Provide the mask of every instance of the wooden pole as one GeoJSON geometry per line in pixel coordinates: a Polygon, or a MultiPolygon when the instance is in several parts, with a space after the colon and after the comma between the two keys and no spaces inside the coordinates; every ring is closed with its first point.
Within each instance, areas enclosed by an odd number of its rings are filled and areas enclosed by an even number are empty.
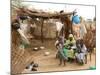
{"type": "Polygon", "coordinates": [[[71,34],[73,34],[73,24],[71,20],[71,34]]]}
{"type": "Polygon", "coordinates": [[[44,41],[43,30],[44,19],[41,19],[41,40],[42,44],[44,41]]]}

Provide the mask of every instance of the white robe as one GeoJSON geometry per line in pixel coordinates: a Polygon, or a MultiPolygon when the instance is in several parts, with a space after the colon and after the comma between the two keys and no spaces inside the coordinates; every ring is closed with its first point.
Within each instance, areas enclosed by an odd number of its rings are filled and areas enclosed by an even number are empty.
{"type": "Polygon", "coordinates": [[[56,28],[58,32],[60,32],[63,26],[64,25],[60,22],[56,22],[56,28]]]}

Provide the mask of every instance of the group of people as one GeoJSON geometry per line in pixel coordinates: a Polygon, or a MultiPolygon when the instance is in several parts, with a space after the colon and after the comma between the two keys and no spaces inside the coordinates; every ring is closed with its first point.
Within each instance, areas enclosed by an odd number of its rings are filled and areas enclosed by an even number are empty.
{"type": "Polygon", "coordinates": [[[72,35],[74,34],[69,34],[68,40],[67,38],[66,40],[63,36],[59,36],[55,44],[55,45],[57,49],[56,59],[57,58],[58,58],[60,62],[59,65],[63,64],[66,65],[66,62],[71,62],[71,63],[76,61],[78,64],[83,64],[87,63],[87,49],[85,45],[86,44],[84,44],[82,39],[75,40],[74,36],[72,35]]]}

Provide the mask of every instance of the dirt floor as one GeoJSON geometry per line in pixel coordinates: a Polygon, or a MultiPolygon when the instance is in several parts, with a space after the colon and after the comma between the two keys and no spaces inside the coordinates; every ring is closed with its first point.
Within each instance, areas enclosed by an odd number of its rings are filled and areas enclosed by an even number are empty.
{"type": "MultiPolygon", "coordinates": [[[[95,53],[92,54],[92,59],[90,62],[90,57],[88,54],[88,60],[87,64],[81,65],[81,66],[74,62],[72,63],[66,62],[66,66],[61,65],[60,67],[59,65],[59,61],[60,60],[56,59],[56,55],[57,51],[54,45],[55,41],[53,40],[45,40],[45,41],[42,45],[41,41],[37,40],[32,40],[34,41],[30,41],[32,42],[32,46],[30,50],[29,48],[30,57],[34,59],[31,59],[35,61],[35,63],[38,63],[39,67],[36,69],[39,70],[35,72],[45,72],[58,71],[63,71],[78,70],[89,69],[90,66],[95,66],[96,62],[95,64],[95,53]],[[37,47],[38,46],[44,46],[45,48],[45,49],[37,51],[33,51],[32,49],[33,47],[37,47]],[[50,52],[50,55],[46,56],[45,57],[44,52],[46,52],[46,51],[50,52]]],[[[32,71],[31,71],[24,69],[22,73],[36,73],[32,71]]]]}

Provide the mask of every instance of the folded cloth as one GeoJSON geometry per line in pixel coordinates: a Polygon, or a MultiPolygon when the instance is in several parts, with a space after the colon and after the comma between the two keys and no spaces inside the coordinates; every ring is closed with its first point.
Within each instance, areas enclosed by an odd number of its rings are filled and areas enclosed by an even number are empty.
{"type": "Polygon", "coordinates": [[[68,50],[67,51],[67,57],[72,58],[74,58],[75,54],[74,56],[74,50],[72,49],[68,50]]]}

